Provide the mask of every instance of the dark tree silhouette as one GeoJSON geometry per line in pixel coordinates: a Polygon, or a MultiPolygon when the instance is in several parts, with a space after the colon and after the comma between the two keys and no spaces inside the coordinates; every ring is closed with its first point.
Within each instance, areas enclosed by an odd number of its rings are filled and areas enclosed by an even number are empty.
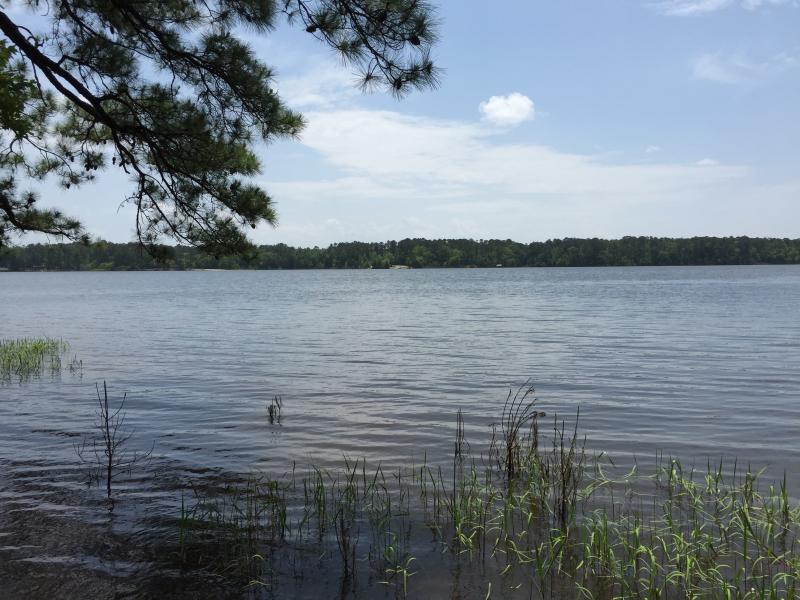
{"type": "Polygon", "coordinates": [[[352,242],[333,244],[325,248],[296,248],[281,244],[257,247],[249,257],[229,256],[217,259],[190,247],[163,248],[167,260],[159,261],[148,255],[136,244],[95,243],[87,246],[79,244],[32,245],[5,249],[0,254],[0,269],[17,270],[98,270],[223,268],[233,269],[387,268],[393,265],[408,265],[416,268],[435,267],[535,267],[767,264],[800,264],[800,239],[732,237],[721,238],[701,237],[684,239],[644,237],[628,237],[617,240],[565,238],[525,244],[510,240],[420,239],[370,243],[352,242]]]}
{"type": "Polygon", "coordinates": [[[92,180],[99,169],[111,166],[129,174],[133,183],[127,200],[136,206],[138,240],[155,250],[157,241],[167,238],[217,254],[249,248],[245,230],[262,222],[275,224],[276,216],[269,194],[251,181],[261,166],[253,150],[254,142],[297,135],[303,125],[302,117],[285,106],[276,92],[273,72],[237,34],[246,28],[265,35],[284,17],[325,43],[361,74],[364,88],[384,87],[396,95],[437,84],[437,71],[428,53],[436,36],[430,6],[417,0],[30,0],[25,3],[32,12],[46,13],[50,28],[33,32],[11,18],[17,15],[0,9],[0,62],[2,146],[0,155],[0,244],[9,243],[12,232],[41,231],[76,239],[84,233],[79,223],[54,210],[37,209],[35,196],[16,192],[19,175],[37,178],[54,173],[67,188],[92,180]]]}

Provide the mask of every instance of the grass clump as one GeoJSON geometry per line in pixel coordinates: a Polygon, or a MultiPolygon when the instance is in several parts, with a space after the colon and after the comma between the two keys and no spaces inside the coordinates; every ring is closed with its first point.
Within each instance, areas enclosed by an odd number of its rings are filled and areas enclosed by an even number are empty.
{"type": "MultiPolygon", "coordinates": [[[[51,338],[21,338],[17,339],[0,339],[0,381],[24,381],[46,373],[57,374],[62,371],[62,359],[69,349],[69,344],[63,340],[51,338]]],[[[77,370],[83,365],[75,359],[68,366],[71,372],[77,370]]]]}
{"type": "Polygon", "coordinates": [[[789,494],[786,480],[765,486],[758,472],[709,463],[702,469],[687,468],[677,459],[658,458],[652,471],[643,475],[636,466],[624,472],[603,455],[590,455],[576,425],[552,418],[552,428],[542,424],[544,414],[535,409],[533,390],[528,387],[508,397],[485,455],[472,456],[460,410],[456,418],[453,460],[446,467],[426,464],[389,473],[360,461],[346,460],[338,471],[310,468],[304,476],[293,471],[277,480],[253,478],[218,493],[195,491],[194,503],[182,504],[180,523],[180,555],[186,562],[206,565],[212,551],[219,567],[243,570],[250,581],[262,581],[270,573],[272,592],[282,583],[275,573],[304,573],[317,580],[320,568],[339,569],[343,591],[371,581],[391,585],[399,597],[430,597],[422,582],[451,577],[454,572],[474,574],[472,581],[453,581],[450,589],[463,598],[606,599],[800,600],[800,508],[789,494]]]}

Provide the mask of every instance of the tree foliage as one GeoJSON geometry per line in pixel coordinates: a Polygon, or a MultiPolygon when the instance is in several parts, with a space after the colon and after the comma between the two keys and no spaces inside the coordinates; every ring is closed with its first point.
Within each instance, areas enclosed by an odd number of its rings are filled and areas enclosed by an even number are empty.
{"type": "Polygon", "coordinates": [[[49,151],[44,141],[48,133],[47,125],[53,114],[53,97],[51,93],[40,90],[28,76],[26,63],[20,58],[17,49],[0,39],[0,129],[2,133],[0,152],[0,247],[9,240],[10,234],[15,231],[36,231],[76,238],[80,235],[80,223],[65,216],[56,209],[42,210],[36,204],[37,199],[34,193],[19,193],[17,189],[17,175],[20,171],[27,177],[42,177],[48,172],[49,151]],[[25,153],[38,152],[41,159],[33,164],[25,153]]]}
{"type": "Polygon", "coordinates": [[[225,268],[234,269],[387,268],[393,265],[404,265],[416,268],[439,267],[544,267],[771,264],[800,264],[800,239],[729,237],[724,238],[698,237],[685,239],[642,237],[626,237],[618,240],[565,238],[524,244],[508,240],[470,240],[462,239],[440,240],[412,239],[375,243],[353,242],[333,244],[325,248],[296,248],[281,244],[260,246],[248,257],[228,256],[218,259],[188,247],[168,248],[170,256],[165,262],[156,261],[135,244],[96,243],[89,246],[78,244],[32,245],[8,249],[0,255],[0,269],[19,270],[113,270],[225,268]]]}
{"type": "Polygon", "coordinates": [[[302,117],[284,104],[275,89],[274,71],[260,60],[240,34],[246,29],[265,35],[285,18],[325,43],[360,72],[365,89],[383,86],[396,95],[437,84],[437,71],[429,55],[436,34],[430,7],[421,0],[26,0],[30,11],[49,14],[49,30],[34,32],[14,21],[7,10],[0,10],[0,30],[6,38],[0,45],[2,136],[0,203],[0,244],[8,244],[12,232],[41,231],[74,239],[83,233],[79,223],[55,210],[38,209],[35,195],[15,192],[19,175],[37,178],[53,175],[67,188],[93,180],[98,169],[120,168],[131,178],[131,191],[125,199],[135,205],[138,239],[154,250],[159,240],[170,239],[215,253],[241,252],[247,248],[246,228],[277,221],[271,197],[251,180],[261,169],[253,144],[297,135],[303,126],[302,117]]]}

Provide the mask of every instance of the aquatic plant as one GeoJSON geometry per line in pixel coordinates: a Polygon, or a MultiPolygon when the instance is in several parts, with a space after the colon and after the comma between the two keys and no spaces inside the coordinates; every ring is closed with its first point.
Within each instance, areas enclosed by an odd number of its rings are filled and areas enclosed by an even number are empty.
{"type": "Polygon", "coordinates": [[[535,388],[527,382],[515,390],[509,390],[502,412],[500,423],[500,441],[497,440],[497,425],[494,426],[492,444],[498,465],[509,480],[516,478],[522,466],[523,460],[527,460],[538,448],[538,418],[546,415],[542,412],[538,411],[536,405],[535,388]]]}
{"type": "Polygon", "coordinates": [[[506,398],[499,438],[496,427],[488,457],[472,457],[466,440],[463,414],[457,413],[451,474],[438,465],[407,466],[388,476],[380,464],[369,470],[365,461],[345,459],[341,469],[332,471],[314,467],[276,479],[252,478],[219,492],[194,490],[194,505],[181,504],[179,555],[184,564],[212,564],[225,573],[242,572],[253,582],[275,575],[264,566],[279,553],[308,552],[340,564],[344,590],[364,567],[402,596],[413,595],[414,577],[429,568],[446,575],[452,571],[444,565],[466,563],[482,580],[471,589],[475,595],[551,599],[642,599],[795,600],[800,598],[800,507],[790,498],[786,479],[771,485],[762,484],[760,473],[708,462],[704,470],[686,469],[679,459],[660,457],[650,474],[642,474],[637,466],[624,472],[604,455],[589,455],[577,425],[554,417],[550,431],[539,424],[532,388],[526,386],[506,398]],[[436,547],[426,553],[418,540],[433,537],[436,547]]]}
{"type": "MultiPolygon", "coordinates": [[[[0,339],[0,381],[23,381],[47,373],[55,374],[60,373],[62,366],[62,357],[69,351],[69,344],[61,339],[47,338],[19,338],[17,339],[0,339]]],[[[70,365],[70,371],[76,371],[83,365],[76,358],[70,365]]]]}

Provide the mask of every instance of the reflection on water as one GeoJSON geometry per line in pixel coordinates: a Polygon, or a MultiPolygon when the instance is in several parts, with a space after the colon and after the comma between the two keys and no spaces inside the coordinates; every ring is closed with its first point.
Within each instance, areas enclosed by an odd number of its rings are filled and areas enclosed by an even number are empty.
{"type": "MultiPolygon", "coordinates": [[[[500,410],[508,386],[533,378],[543,410],[571,415],[579,408],[590,446],[623,461],[648,461],[660,450],[700,462],[731,456],[800,478],[800,450],[795,442],[800,428],[800,267],[700,267],[686,268],[134,273],[0,273],[0,305],[13,308],[13,318],[4,319],[0,337],[62,336],[84,363],[83,373],[0,387],[0,502],[14,510],[0,511],[0,532],[14,535],[0,537],[0,556],[42,560],[17,537],[24,519],[59,520],[128,533],[142,528],[143,519],[175,514],[174,480],[205,473],[285,472],[293,462],[338,465],[345,454],[392,466],[427,455],[429,462],[445,461],[451,451],[456,409],[463,409],[468,439],[481,440],[500,410]],[[109,526],[96,493],[82,483],[73,447],[74,439],[91,430],[95,381],[106,379],[112,394],[128,393],[128,424],[136,430],[130,444],[146,451],[153,443],[163,465],[124,484],[122,506],[109,526]],[[270,423],[268,408],[276,395],[282,398],[280,423],[270,423]]],[[[57,564],[89,564],[104,553],[60,554],[51,548],[46,556],[57,564]]],[[[119,574],[149,558],[115,555],[119,574]]]]}

